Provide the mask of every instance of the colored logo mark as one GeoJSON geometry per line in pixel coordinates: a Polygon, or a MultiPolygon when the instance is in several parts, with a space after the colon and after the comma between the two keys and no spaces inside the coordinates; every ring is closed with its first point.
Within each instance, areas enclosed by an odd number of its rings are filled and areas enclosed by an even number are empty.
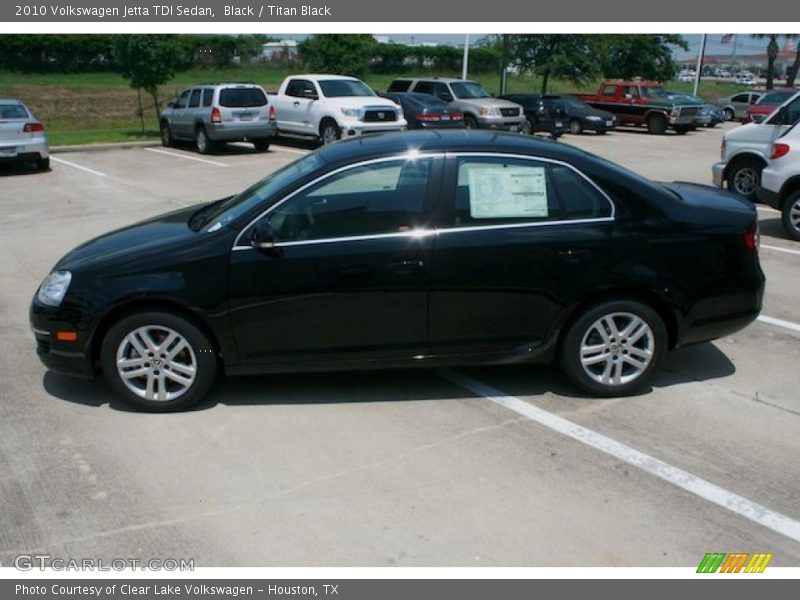
{"type": "Polygon", "coordinates": [[[748,573],[763,573],[773,556],[771,553],[706,553],[703,559],[696,570],[697,573],[737,573],[741,572],[748,573]]]}

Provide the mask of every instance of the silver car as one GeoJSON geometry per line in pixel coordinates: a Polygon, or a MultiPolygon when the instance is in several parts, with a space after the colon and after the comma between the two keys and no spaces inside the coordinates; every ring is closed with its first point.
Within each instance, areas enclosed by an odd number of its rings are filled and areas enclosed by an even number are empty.
{"type": "Polygon", "coordinates": [[[21,101],[14,99],[0,99],[0,163],[14,163],[33,162],[41,170],[45,171],[50,169],[49,146],[43,124],[37,119],[21,101]]]}
{"type": "Polygon", "coordinates": [[[425,93],[435,96],[448,103],[453,109],[463,112],[466,128],[492,129],[510,131],[524,131],[526,123],[526,118],[520,105],[510,101],[494,97],[478,83],[474,81],[451,78],[397,78],[389,85],[388,93],[412,92],[425,93]]]}
{"type": "Polygon", "coordinates": [[[198,151],[205,154],[214,151],[219,144],[228,142],[247,141],[252,143],[257,151],[267,151],[277,131],[277,114],[274,107],[270,104],[266,93],[262,87],[252,84],[228,83],[224,84],[199,84],[182,92],[162,113],[160,119],[160,133],[163,146],[171,146],[177,141],[189,141],[194,143],[198,151]]]}
{"type": "Polygon", "coordinates": [[[737,120],[744,118],[746,110],[761,97],[762,92],[745,91],[726,97],[718,99],[716,103],[724,112],[726,120],[730,121],[737,120]]]}

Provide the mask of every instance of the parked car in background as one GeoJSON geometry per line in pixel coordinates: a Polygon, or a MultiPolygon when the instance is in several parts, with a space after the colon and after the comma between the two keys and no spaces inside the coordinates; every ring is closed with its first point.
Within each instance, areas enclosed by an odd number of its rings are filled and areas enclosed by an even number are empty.
{"type": "Polygon", "coordinates": [[[567,118],[567,126],[570,133],[577,135],[587,131],[593,131],[599,134],[603,134],[616,128],[617,122],[615,115],[607,111],[594,108],[576,96],[570,95],[549,95],[545,97],[549,102],[557,102],[565,113],[567,118]]]}
{"type": "Polygon", "coordinates": [[[743,119],[748,108],[760,98],[763,92],[745,91],[718,99],[716,103],[724,112],[726,120],[730,121],[743,119]]]}
{"type": "Polygon", "coordinates": [[[693,122],[694,127],[714,127],[725,120],[725,116],[721,108],[715,104],[708,103],[708,102],[696,95],[675,91],[667,91],[668,96],[672,98],[679,99],[698,105],[700,109],[693,122]]]}
{"type": "Polygon", "coordinates": [[[681,71],[677,77],[677,82],[693,82],[695,79],[695,73],[688,71],[681,71]]]}
{"type": "Polygon", "coordinates": [[[747,123],[752,122],[759,123],[772,113],[777,108],[799,91],[792,88],[787,88],[768,91],[762,94],[756,102],[746,110],[742,122],[747,123]]]}
{"type": "Polygon", "coordinates": [[[522,128],[523,133],[532,134],[538,132],[544,132],[557,139],[567,131],[567,122],[566,113],[560,103],[553,101],[549,97],[538,94],[517,93],[515,94],[508,94],[498,97],[522,106],[526,120],[522,128]]]}
{"type": "Polygon", "coordinates": [[[298,159],[238,195],[173,211],[101,236],[66,253],[34,294],[29,317],[40,360],[52,370],[91,377],[102,373],[115,393],[140,409],[163,412],[185,409],[202,400],[220,373],[237,374],[559,361],[568,378],[585,393],[603,397],[633,394],[647,385],[665,355],[674,348],[729,335],[754,321],[761,309],[765,280],[758,258],[757,214],[753,205],[728,193],[688,183],[657,184],[601,158],[569,146],[496,131],[437,131],[389,134],[331,144],[298,159]]]}
{"type": "Polygon", "coordinates": [[[44,126],[19,99],[0,99],[0,163],[34,163],[39,170],[45,171],[50,169],[49,145],[44,126]]]}
{"type": "Polygon", "coordinates": [[[251,142],[257,151],[267,151],[277,131],[275,108],[270,104],[266,93],[262,87],[247,83],[225,83],[221,84],[199,84],[184,91],[162,111],[160,118],[160,133],[163,146],[172,146],[178,141],[192,141],[200,153],[212,153],[221,143],[243,141],[251,142]]]}
{"type": "Polygon", "coordinates": [[[436,97],[428,94],[409,92],[407,93],[386,93],[380,95],[391,100],[402,108],[407,124],[408,129],[449,129],[465,127],[464,116],[462,112],[452,109],[448,104],[436,97]]]}
{"type": "Polygon", "coordinates": [[[800,119],[800,94],[795,94],[775,111],[763,123],[751,123],[727,132],[724,136],[721,145],[721,160],[712,166],[712,179],[714,184],[719,187],[727,186],[729,190],[751,200],[756,199],[762,171],[769,159],[773,143],[792,125],[800,119]]]}
{"type": "Polygon", "coordinates": [[[326,144],[348,137],[405,130],[407,125],[402,109],[392,101],[378,96],[370,87],[357,78],[337,75],[303,74],[286,77],[282,83],[277,94],[271,98],[277,110],[278,130],[282,133],[313,137],[326,144]]]}
{"type": "Polygon", "coordinates": [[[393,80],[388,88],[388,93],[405,92],[417,92],[431,94],[446,102],[454,109],[463,113],[467,128],[495,129],[514,132],[523,130],[526,120],[522,107],[518,104],[494,97],[478,83],[474,81],[451,78],[415,78],[403,77],[393,80]]]}
{"type": "Polygon", "coordinates": [[[753,74],[741,74],[736,80],[737,85],[743,85],[747,87],[753,87],[758,84],[756,79],[753,74]]]}
{"type": "Polygon", "coordinates": [[[650,134],[664,134],[670,126],[677,134],[686,134],[693,126],[695,118],[700,112],[700,106],[678,99],[671,99],[661,84],[656,82],[630,81],[604,81],[600,86],[597,95],[576,95],[594,108],[611,112],[615,115],[619,124],[638,125],[646,125],[650,134]]]}
{"type": "Polygon", "coordinates": [[[762,171],[758,197],[760,201],[780,211],[782,215],[782,224],[785,231],[792,239],[800,241],[800,127],[797,122],[775,140],[772,146],[767,166],[762,171]]]}

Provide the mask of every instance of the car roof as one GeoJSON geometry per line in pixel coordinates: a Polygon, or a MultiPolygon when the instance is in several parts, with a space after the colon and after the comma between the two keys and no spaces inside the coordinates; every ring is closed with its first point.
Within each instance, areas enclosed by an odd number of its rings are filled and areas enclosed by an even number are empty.
{"type": "Polygon", "coordinates": [[[4,98],[0,97],[0,102],[7,103],[15,103],[20,105],[24,105],[24,103],[20,100],[12,98],[4,98]]]}
{"type": "Polygon", "coordinates": [[[580,149],[561,143],[512,133],[483,130],[415,130],[404,132],[388,133],[380,135],[358,137],[340,141],[322,148],[318,152],[327,163],[350,162],[400,154],[410,151],[417,151],[421,153],[452,152],[483,152],[528,154],[556,160],[585,159],[591,156],[580,149]]]}
{"type": "Polygon", "coordinates": [[[360,81],[356,77],[332,74],[305,74],[301,75],[292,75],[291,78],[314,78],[318,79],[339,80],[349,80],[360,81]]]}
{"type": "Polygon", "coordinates": [[[475,83],[475,80],[457,78],[451,77],[398,77],[392,81],[435,81],[444,83],[465,82],[475,83]]]}

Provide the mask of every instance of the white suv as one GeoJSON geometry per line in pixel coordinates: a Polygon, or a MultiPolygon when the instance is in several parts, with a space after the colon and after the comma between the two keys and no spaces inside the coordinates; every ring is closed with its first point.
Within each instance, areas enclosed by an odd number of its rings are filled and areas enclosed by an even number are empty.
{"type": "Polygon", "coordinates": [[[758,191],[758,198],[764,203],[781,211],[783,226],[788,235],[794,239],[800,241],[800,128],[797,123],[773,143],[769,163],[762,171],[761,186],[758,191]]]}

